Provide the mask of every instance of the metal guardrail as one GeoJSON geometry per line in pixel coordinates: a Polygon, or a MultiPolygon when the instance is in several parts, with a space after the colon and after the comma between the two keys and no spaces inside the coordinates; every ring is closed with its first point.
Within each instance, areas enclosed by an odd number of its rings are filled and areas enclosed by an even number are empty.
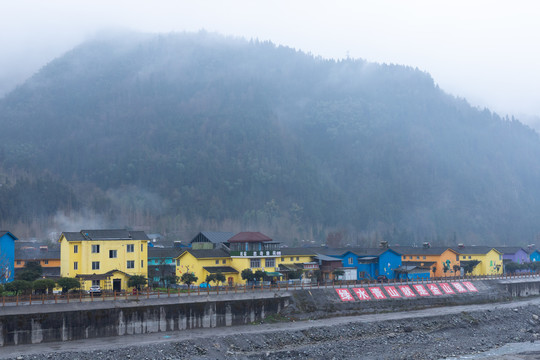
{"type": "Polygon", "coordinates": [[[134,292],[103,292],[99,297],[92,294],[77,293],[29,295],[1,296],[1,306],[23,306],[53,304],[63,304],[77,302],[86,303],[112,301],[168,298],[177,297],[214,296],[242,293],[271,292],[334,288],[381,285],[425,284],[452,281],[469,281],[492,280],[523,279],[540,278],[540,273],[520,273],[518,274],[486,275],[476,276],[464,276],[442,277],[426,279],[391,279],[382,283],[372,280],[363,280],[337,281],[307,284],[303,283],[260,285],[243,285],[211,287],[204,288],[196,287],[185,290],[169,289],[165,292],[148,289],[134,292]]]}

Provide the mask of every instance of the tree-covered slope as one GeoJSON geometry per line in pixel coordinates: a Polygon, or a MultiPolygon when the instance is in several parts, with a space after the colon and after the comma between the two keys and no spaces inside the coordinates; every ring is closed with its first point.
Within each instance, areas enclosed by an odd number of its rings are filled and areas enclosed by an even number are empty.
{"type": "Polygon", "coordinates": [[[516,121],[504,120],[486,110],[481,111],[442,92],[427,73],[401,66],[373,64],[358,60],[329,61],[269,43],[251,42],[201,33],[160,35],[130,35],[87,42],[44,67],[38,74],[0,101],[0,174],[10,181],[0,188],[0,196],[11,199],[9,208],[0,202],[3,226],[19,221],[13,215],[24,211],[14,195],[17,184],[33,185],[46,172],[48,181],[56,182],[57,202],[45,197],[38,201],[47,203],[36,216],[49,217],[60,210],[100,212],[111,224],[152,227],[154,231],[194,234],[201,226],[217,228],[258,228],[284,240],[311,238],[322,241],[329,230],[346,229],[350,242],[385,237],[395,242],[417,240],[494,242],[531,241],[540,229],[535,220],[539,217],[540,144],[537,134],[516,121]]]}

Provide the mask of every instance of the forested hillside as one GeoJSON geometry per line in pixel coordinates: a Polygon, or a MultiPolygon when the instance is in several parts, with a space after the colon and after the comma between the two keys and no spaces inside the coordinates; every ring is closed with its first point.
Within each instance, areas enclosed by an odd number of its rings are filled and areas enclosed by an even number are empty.
{"type": "Polygon", "coordinates": [[[407,67],[370,63],[360,60],[327,60],[269,43],[227,38],[207,33],[190,34],[146,35],[131,34],[88,41],[52,62],[0,102],[0,227],[32,232],[27,236],[39,236],[46,231],[77,231],[81,228],[56,228],[58,215],[100,220],[95,226],[141,228],[186,240],[200,230],[238,231],[251,229],[265,232],[276,240],[293,243],[305,239],[324,242],[329,232],[338,232],[343,242],[372,244],[382,239],[401,244],[428,240],[439,244],[456,242],[510,244],[532,242],[540,231],[540,143],[537,134],[517,121],[501,118],[487,110],[479,110],[439,89],[429,74],[407,67]]]}

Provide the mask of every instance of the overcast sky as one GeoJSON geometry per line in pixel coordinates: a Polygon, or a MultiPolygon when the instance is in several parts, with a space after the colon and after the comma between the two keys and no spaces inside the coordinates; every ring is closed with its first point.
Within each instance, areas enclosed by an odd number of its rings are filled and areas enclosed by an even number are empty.
{"type": "Polygon", "coordinates": [[[540,2],[535,0],[525,1],[468,0],[440,1],[433,0],[365,1],[360,0],[342,1],[291,0],[255,1],[187,1],[97,0],[87,1],[65,0],[0,0],[0,96],[38,70],[42,66],[103,29],[124,28],[147,32],[197,31],[202,29],[223,34],[268,40],[328,58],[362,58],[370,61],[408,65],[429,72],[442,89],[454,95],[465,98],[474,106],[487,107],[501,114],[540,116],[540,2]]]}

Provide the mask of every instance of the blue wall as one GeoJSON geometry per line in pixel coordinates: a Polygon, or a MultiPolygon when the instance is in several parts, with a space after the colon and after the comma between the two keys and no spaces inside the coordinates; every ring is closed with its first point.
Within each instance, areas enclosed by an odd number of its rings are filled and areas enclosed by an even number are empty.
{"type": "Polygon", "coordinates": [[[402,259],[401,255],[390,249],[382,253],[379,257],[379,275],[385,275],[389,279],[394,279],[395,277],[394,269],[400,267],[402,263],[402,259]]]}
{"type": "Polygon", "coordinates": [[[0,284],[4,284],[10,282],[14,280],[14,262],[15,248],[14,241],[18,239],[10,233],[8,232],[0,237],[0,284]]]}

